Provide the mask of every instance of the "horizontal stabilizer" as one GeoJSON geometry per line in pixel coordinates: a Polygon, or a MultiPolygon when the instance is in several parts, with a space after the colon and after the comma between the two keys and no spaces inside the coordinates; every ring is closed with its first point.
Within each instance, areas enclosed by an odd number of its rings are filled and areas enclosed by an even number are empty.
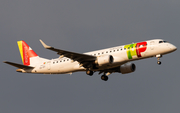
{"type": "Polygon", "coordinates": [[[22,69],[33,69],[34,67],[24,65],[11,62],[5,61],[3,62],[6,63],[15,67],[22,69]]]}

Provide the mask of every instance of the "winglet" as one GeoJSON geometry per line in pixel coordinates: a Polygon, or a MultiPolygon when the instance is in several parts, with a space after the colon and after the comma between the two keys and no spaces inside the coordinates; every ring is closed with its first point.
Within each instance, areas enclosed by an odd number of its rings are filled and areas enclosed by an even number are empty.
{"type": "Polygon", "coordinates": [[[47,48],[51,48],[52,47],[47,45],[40,39],[41,44],[45,47],[43,48],[49,49],[47,48]]]}

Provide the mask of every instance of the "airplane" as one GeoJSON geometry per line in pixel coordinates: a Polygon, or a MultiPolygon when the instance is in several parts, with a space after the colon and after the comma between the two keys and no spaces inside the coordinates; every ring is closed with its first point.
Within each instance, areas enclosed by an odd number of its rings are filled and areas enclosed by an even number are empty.
{"type": "Polygon", "coordinates": [[[72,52],[55,48],[47,45],[41,40],[40,41],[44,48],[51,50],[58,53],[56,54],[60,55],[60,57],[52,60],[46,59],[38,56],[25,41],[22,40],[17,42],[22,60],[23,64],[24,65],[7,61],[3,62],[13,66],[20,68],[15,71],[25,73],[47,74],[71,74],[74,72],[83,71],[87,73],[85,74],[92,76],[95,72],[99,72],[99,74],[102,74],[101,79],[105,81],[107,81],[109,75],[116,72],[124,74],[130,73],[135,71],[137,66],[133,63],[130,62],[133,61],[152,57],[156,57],[157,58],[157,62],[160,66],[161,63],[160,58],[164,55],[173,52],[177,50],[177,47],[170,43],[161,39],[154,39],[152,40],[151,40],[135,43],[114,47],[109,48],[95,51],[84,53],[80,53],[72,52]]]}

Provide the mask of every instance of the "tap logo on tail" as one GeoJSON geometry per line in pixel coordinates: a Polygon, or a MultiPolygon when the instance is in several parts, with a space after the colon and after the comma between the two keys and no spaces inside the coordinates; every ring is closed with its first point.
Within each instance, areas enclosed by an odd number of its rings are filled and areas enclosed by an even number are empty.
{"type": "Polygon", "coordinates": [[[29,64],[30,66],[30,58],[32,57],[34,57],[38,56],[29,46],[25,41],[22,40],[17,42],[19,49],[23,64],[28,66],[29,64]]]}

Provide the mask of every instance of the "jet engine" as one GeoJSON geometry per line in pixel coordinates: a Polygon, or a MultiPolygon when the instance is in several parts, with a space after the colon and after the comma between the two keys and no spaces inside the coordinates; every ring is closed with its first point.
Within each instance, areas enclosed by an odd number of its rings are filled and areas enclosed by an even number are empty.
{"type": "Polygon", "coordinates": [[[97,60],[94,62],[99,65],[98,66],[108,65],[109,64],[113,63],[114,60],[112,55],[105,55],[97,57],[97,60]]]}
{"type": "Polygon", "coordinates": [[[136,70],[136,67],[134,63],[127,63],[120,66],[120,72],[123,74],[125,74],[133,72],[136,70]]]}

